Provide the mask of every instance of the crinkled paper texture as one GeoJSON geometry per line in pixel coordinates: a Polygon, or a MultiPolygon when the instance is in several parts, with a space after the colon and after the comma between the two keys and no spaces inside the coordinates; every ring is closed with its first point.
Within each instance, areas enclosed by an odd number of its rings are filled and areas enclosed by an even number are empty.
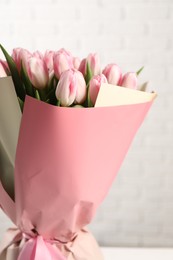
{"type": "MultiPolygon", "coordinates": [[[[76,238],[73,241],[66,244],[59,245],[59,248],[67,260],[103,260],[103,256],[99,247],[95,239],[89,231],[85,229],[82,229],[78,234],[76,238]]],[[[25,243],[26,242],[22,241],[18,244],[19,243],[14,243],[3,250],[3,254],[1,255],[0,256],[0,260],[16,260],[19,255],[20,252],[25,243]]],[[[15,232],[15,233],[17,237],[18,232],[17,230],[15,231],[16,230],[12,231],[15,232]]],[[[8,241],[9,237],[6,237],[7,242],[8,241]]],[[[10,233],[9,231],[9,235],[10,237],[10,233]]]]}

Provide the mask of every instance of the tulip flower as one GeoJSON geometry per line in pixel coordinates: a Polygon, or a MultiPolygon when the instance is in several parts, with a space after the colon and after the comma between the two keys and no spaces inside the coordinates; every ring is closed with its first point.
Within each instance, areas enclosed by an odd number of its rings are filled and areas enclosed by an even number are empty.
{"type": "Polygon", "coordinates": [[[49,72],[53,71],[54,65],[53,63],[54,51],[48,50],[47,49],[44,55],[44,60],[46,64],[49,71],[49,72]]]}
{"type": "Polygon", "coordinates": [[[95,104],[97,97],[99,91],[102,83],[108,83],[106,78],[104,74],[102,74],[100,75],[95,76],[90,80],[89,87],[89,97],[93,105],[95,104]]]}
{"type": "Polygon", "coordinates": [[[46,65],[44,61],[44,60],[41,59],[36,57],[31,57],[27,62],[26,66],[26,70],[28,74],[28,76],[30,80],[34,87],[41,89],[45,88],[47,84],[49,79],[48,70],[46,65]]]}
{"type": "Polygon", "coordinates": [[[43,54],[39,51],[38,50],[36,51],[31,55],[34,57],[42,59],[44,58],[43,54]]]}
{"type": "Polygon", "coordinates": [[[53,63],[54,51],[48,50],[47,49],[44,55],[44,58],[43,58],[46,65],[48,69],[49,77],[49,81],[53,78],[54,74],[54,65],[53,63]]]}
{"type": "Polygon", "coordinates": [[[106,76],[107,79],[109,84],[118,85],[119,85],[122,78],[122,73],[118,65],[116,64],[108,64],[105,68],[102,73],[106,76]]]}
{"type": "Polygon", "coordinates": [[[87,70],[86,65],[86,58],[81,61],[78,71],[79,70],[85,77],[86,73],[86,68],[87,70]]]}
{"type": "Polygon", "coordinates": [[[86,84],[83,76],[82,73],[77,70],[73,69],[72,69],[64,71],[61,75],[56,90],[56,96],[58,100],[62,106],[69,106],[74,103],[76,104],[80,104],[83,103],[86,97],[86,84]]]}
{"type": "Polygon", "coordinates": [[[124,75],[120,84],[121,86],[134,89],[137,89],[137,77],[136,72],[129,72],[124,75]]]}
{"type": "Polygon", "coordinates": [[[12,57],[17,67],[19,72],[21,71],[21,64],[23,64],[23,65],[26,69],[26,64],[28,60],[32,55],[28,50],[21,48],[15,48],[14,50],[13,48],[12,57]]]}
{"type": "Polygon", "coordinates": [[[82,60],[80,65],[79,67],[79,71],[81,71],[84,76],[86,76],[87,70],[87,62],[91,70],[92,76],[100,74],[100,61],[99,57],[97,53],[92,54],[91,52],[87,57],[87,58],[82,60]]]}
{"type": "Polygon", "coordinates": [[[7,76],[6,69],[4,62],[1,60],[0,61],[0,79],[2,77],[6,77],[7,76]]]}
{"type": "Polygon", "coordinates": [[[74,68],[78,70],[81,62],[79,58],[77,57],[73,57],[73,64],[74,68]]]}
{"type": "Polygon", "coordinates": [[[21,61],[20,54],[21,48],[15,48],[14,50],[13,48],[12,57],[18,69],[18,71],[20,71],[21,65],[21,61]]]}
{"type": "Polygon", "coordinates": [[[59,79],[62,72],[64,72],[66,70],[74,68],[73,63],[73,58],[70,52],[69,52],[64,49],[60,49],[59,51],[54,53],[53,61],[54,65],[54,71],[57,78],[59,79]]]}
{"type": "Polygon", "coordinates": [[[100,74],[100,66],[101,68],[100,63],[100,59],[97,53],[93,53],[95,54],[89,54],[86,60],[87,60],[88,63],[90,67],[94,77],[95,74],[96,75],[100,74]]]}

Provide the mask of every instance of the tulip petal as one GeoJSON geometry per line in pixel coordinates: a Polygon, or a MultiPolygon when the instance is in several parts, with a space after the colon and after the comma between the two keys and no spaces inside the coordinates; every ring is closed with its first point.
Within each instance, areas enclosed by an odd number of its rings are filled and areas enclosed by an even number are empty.
{"type": "Polygon", "coordinates": [[[0,47],[7,61],[11,74],[14,84],[17,95],[17,97],[18,95],[23,102],[26,94],[18,72],[16,65],[14,61],[8,53],[3,47],[0,43],[0,47]]]}

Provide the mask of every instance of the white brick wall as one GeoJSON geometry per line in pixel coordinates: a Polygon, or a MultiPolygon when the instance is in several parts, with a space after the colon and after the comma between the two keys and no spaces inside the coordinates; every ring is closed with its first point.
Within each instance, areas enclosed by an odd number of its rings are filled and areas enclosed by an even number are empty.
{"type": "MultiPolygon", "coordinates": [[[[159,95],[148,116],[138,133],[119,173],[107,197],[101,206],[94,221],[90,227],[101,245],[122,246],[173,246],[173,139],[172,135],[173,129],[173,0],[75,0],[71,1],[49,0],[0,0],[0,30],[1,42],[10,52],[13,47],[21,46],[33,50],[37,49],[44,50],[48,48],[53,49],[66,48],[76,55],[82,57],[91,52],[96,51],[100,54],[103,66],[110,62],[116,62],[125,70],[136,70],[145,64],[145,69],[141,76],[141,80],[150,80],[150,89],[157,91],[159,95]]],[[[5,229],[10,223],[4,215],[0,212],[0,238],[5,229]]]]}

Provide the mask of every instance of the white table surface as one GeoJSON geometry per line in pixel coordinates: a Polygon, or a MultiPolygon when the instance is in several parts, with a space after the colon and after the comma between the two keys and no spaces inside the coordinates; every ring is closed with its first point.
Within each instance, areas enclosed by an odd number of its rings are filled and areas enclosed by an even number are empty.
{"type": "Polygon", "coordinates": [[[100,249],[103,251],[104,259],[107,260],[173,260],[173,247],[172,249],[170,248],[112,248],[104,247],[100,249]]]}

